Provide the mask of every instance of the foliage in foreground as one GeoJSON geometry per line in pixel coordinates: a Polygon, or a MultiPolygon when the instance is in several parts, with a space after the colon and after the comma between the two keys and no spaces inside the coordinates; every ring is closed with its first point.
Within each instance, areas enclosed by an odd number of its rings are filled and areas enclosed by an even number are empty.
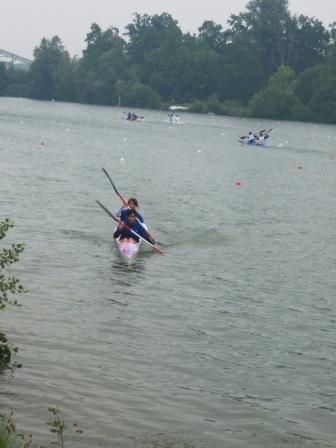
{"type": "MultiPolygon", "coordinates": [[[[2,310],[9,304],[18,306],[19,304],[16,299],[11,299],[11,296],[17,294],[24,292],[23,286],[21,285],[20,280],[13,275],[8,274],[7,270],[10,265],[19,261],[19,256],[24,249],[24,245],[20,243],[16,244],[12,244],[9,248],[2,248],[0,251],[0,310],[2,310]]],[[[10,345],[4,332],[0,331],[0,367],[2,367],[10,362],[12,352],[17,350],[16,348],[10,345]]],[[[8,218],[3,221],[0,221],[0,241],[4,239],[9,229],[15,225],[8,218]]]]}
{"type": "Polygon", "coordinates": [[[33,445],[31,435],[27,436],[22,435],[17,433],[12,414],[8,415],[10,416],[5,416],[0,418],[0,448],[33,448],[37,446],[33,445]]]}
{"type": "Polygon", "coordinates": [[[48,411],[52,414],[52,418],[46,423],[48,424],[50,428],[50,432],[56,434],[58,438],[58,445],[62,448],[64,448],[64,435],[65,425],[64,421],[61,417],[60,415],[59,408],[55,406],[48,406],[48,411]]]}
{"type": "MultiPolygon", "coordinates": [[[[14,422],[13,413],[8,416],[0,416],[0,448],[39,448],[38,444],[33,444],[32,438],[32,434],[25,435],[18,433],[14,422]]],[[[56,406],[49,406],[48,410],[52,417],[46,423],[49,427],[51,433],[56,435],[57,439],[51,444],[61,448],[65,448],[64,433],[66,426],[61,416],[60,409],[56,406]]],[[[79,433],[83,432],[76,423],[73,427],[74,432],[79,433]]]]}
{"type": "MultiPolygon", "coordinates": [[[[13,412],[8,416],[0,416],[0,448],[38,448],[38,445],[32,443],[32,434],[24,435],[17,432],[13,417],[13,412]]],[[[64,448],[64,431],[66,427],[64,422],[60,415],[59,407],[55,406],[49,406],[48,410],[53,417],[45,423],[50,427],[50,432],[57,436],[57,440],[52,444],[61,447],[59,448],[64,448]]],[[[82,432],[75,423],[74,427],[76,432],[82,432]]]]}

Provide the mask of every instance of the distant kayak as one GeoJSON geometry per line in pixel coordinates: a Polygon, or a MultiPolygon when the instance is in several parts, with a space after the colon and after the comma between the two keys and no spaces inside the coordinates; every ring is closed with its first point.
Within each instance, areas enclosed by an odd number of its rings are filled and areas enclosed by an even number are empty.
{"type": "Polygon", "coordinates": [[[142,122],[144,121],[144,117],[135,117],[137,118],[127,119],[126,117],[125,122],[142,122]]]}
{"type": "Polygon", "coordinates": [[[253,146],[268,146],[268,141],[269,137],[270,137],[268,133],[274,129],[272,128],[266,131],[265,128],[257,133],[255,133],[249,132],[250,137],[254,137],[254,139],[249,139],[249,136],[244,136],[240,137],[239,142],[239,143],[248,145],[253,146]]]}
{"type": "Polygon", "coordinates": [[[241,144],[245,144],[251,146],[268,146],[266,138],[265,140],[260,142],[259,140],[248,141],[248,137],[243,137],[245,138],[240,138],[239,141],[241,144]]]}
{"type": "Polygon", "coordinates": [[[136,122],[143,121],[145,117],[144,116],[140,116],[133,112],[134,113],[128,112],[129,113],[124,112],[125,116],[126,114],[125,121],[136,122]]]}
{"type": "Polygon", "coordinates": [[[167,122],[171,124],[186,124],[186,121],[182,121],[178,118],[179,119],[166,119],[165,122],[167,122]]]}

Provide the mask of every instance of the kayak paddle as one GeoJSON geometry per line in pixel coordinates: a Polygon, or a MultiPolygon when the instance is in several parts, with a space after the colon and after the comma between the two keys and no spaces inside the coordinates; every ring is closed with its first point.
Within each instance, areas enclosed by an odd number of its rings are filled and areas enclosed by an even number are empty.
{"type": "Polygon", "coordinates": [[[117,195],[121,200],[124,206],[127,206],[127,202],[125,198],[120,194],[111,178],[107,171],[103,168],[102,169],[103,171],[109,180],[114,190],[117,195]]]}

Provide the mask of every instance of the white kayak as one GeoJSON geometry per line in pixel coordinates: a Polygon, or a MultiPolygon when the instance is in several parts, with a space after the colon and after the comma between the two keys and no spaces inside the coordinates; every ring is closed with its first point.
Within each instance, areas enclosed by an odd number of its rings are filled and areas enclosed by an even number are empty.
{"type": "Polygon", "coordinates": [[[130,240],[126,239],[120,240],[118,237],[115,241],[119,254],[124,261],[129,265],[133,263],[137,257],[138,254],[140,249],[141,244],[141,240],[138,242],[133,241],[135,240],[130,240]]]}

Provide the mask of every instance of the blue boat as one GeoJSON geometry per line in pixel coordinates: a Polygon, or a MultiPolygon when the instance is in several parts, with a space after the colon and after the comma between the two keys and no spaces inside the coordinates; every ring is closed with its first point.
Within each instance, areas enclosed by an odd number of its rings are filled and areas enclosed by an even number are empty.
{"type": "MultiPolygon", "coordinates": [[[[259,139],[255,139],[251,141],[248,140],[248,137],[241,137],[239,140],[239,141],[241,144],[245,144],[251,146],[268,146],[266,137],[265,135],[265,139],[262,141],[257,140],[259,139]]],[[[268,139],[268,136],[267,137],[268,139]]]]}
{"type": "MultiPolygon", "coordinates": [[[[269,135],[268,133],[274,129],[272,128],[268,130],[267,131],[263,129],[257,133],[253,133],[254,138],[253,140],[249,140],[249,136],[244,136],[240,137],[239,142],[242,144],[244,144],[252,146],[268,146],[267,141],[269,139],[269,135]]],[[[252,135],[252,132],[249,132],[250,135],[252,135]]]]}

